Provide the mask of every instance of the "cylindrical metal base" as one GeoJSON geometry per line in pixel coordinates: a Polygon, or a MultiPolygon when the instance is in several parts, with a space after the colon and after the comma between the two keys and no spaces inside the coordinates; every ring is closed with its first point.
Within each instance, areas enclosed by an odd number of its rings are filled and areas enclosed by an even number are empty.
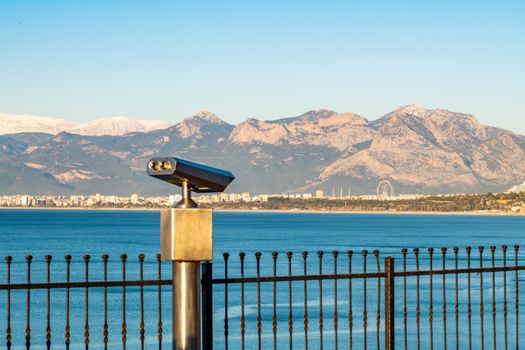
{"type": "Polygon", "coordinates": [[[201,350],[201,288],[200,275],[201,269],[200,262],[173,262],[173,350],[201,350]]]}

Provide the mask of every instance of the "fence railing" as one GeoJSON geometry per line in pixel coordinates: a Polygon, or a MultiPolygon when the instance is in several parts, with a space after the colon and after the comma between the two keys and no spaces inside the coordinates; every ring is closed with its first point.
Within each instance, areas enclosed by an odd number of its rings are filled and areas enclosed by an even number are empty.
{"type": "MultiPolygon", "coordinates": [[[[351,250],[295,254],[291,252],[239,253],[237,257],[226,253],[213,264],[203,263],[202,277],[203,348],[246,349],[339,349],[429,349],[518,348],[520,341],[520,326],[525,317],[520,314],[520,271],[525,269],[519,258],[519,245],[510,248],[502,247],[429,250],[387,249],[388,256],[383,257],[378,250],[355,253],[351,250]]],[[[108,255],[96,260],[98,270],[92,267],[94,259],[87,255],[75,263],[83,278],[72,280],[71,265],[73,258],[67,255],[60,263],[63,269],[56,269],[56,259],[46,255],[44,267],[36,270],[44,275],[34,276],[34,259],[30,256],[19,262],[15,281],[12,270],[13,258],[7,256],[0,289],[2,296],[0,308],[5,325],[5,342],[7,349],[26,348],[55,348],[64,343],[66,349],[75,348],[81,343],[87,348],[145,348],[171,346],[171,297],[171,279],[162,279],[163,271],[171,267],[171,263],[161,263],[159,256],[147,266],[149,277],[145,279],[145,257],[141,253],[134,262],[131,280],[127,255],[121,255],[116,270],[108,271],[108,255]]]]}
{"type": "MultiPolygon", "coordinates": [[[[69,254],[64,257],[65,269],[65,282],[52,282],[52,264],[53,258],[49,255],[45,257],[45,282],[32,282],[32,269],[33,257],[29,255],[25,257],[26,282],[22,283],[12,283],[12,267],[13,259],[10,255],[5,258],[6,266],[6,283],[0,284],[0,290],[6,291],[5,307],[6,327],[6,347],[10,350],[13,346],[13,333],[12,324],[14,320],[21,326],[20,319],[13,320],[12,313],[12,292],[17,291],[24,291],[26,296],[18,295],[19,298],[25,297],[24,328],[24,346],[28,350],[35,342],[37,346],[45,343],[46,349],[55,348],[57,343],[63,343],[66,349],[70,349],[72,333],[83,333],[83,342],[87,350],[95,332],[90,323],[90,313],[103,314],[103,320],[102,329],[97,330],[96,334],[102,334],[103,349],[108,349],[110,329],[108,323],[108,317],[121,320],[120,330],[112,332],[119,332],[121,349],[126,349],[128,341],[128,325],[130,321],[127,315],[127,292],[129,288],[134,287],[138,288],[139,304],[138,320],[140,348],[145,349],[145,325],[144,318],[145,312],[144,287],[151,286],[157,286],[157,337],[159,349],[162,349],[163,333],[162,306],[162,296],[161,289],[163,285],[171,285],[171,279],[162,280],[160,255],[157,255],[157,274],[155,279],[144,279],[144,254],[138,255],[139,279],[131,280],[126,280],[128,256],[124,254],[120,256],[121,268],[121,279],[113,280],[108,280],[108,255],[102,255],[103,280],[90,280],[90,263],[93,259],[88,255],[83,256],[84,281],[71,281],[71,268],[72,258],[69,254]],[[72,329],[71,323],[78,320],[78,314],[71,315],[72,303],[71,292],[78,289],[84,292],[83,298],[77,295],[73,302],[77,304],[83,301],[83,329],[72,329]],[[108,315],[108,291],[116,291],[120,289],[120,314],[108,315]],[[32,319],[33,311],[39,314],[45,313],[45,334],[37,334],[36,340],[32,333],[32,319]],[[63,316],[63,334],[62,341],[56,340],[57,336],[52,336],[52,313],[63,316]],[[103,301],[101,310],[90,310],[90,290],[95,290],[102,294],[103,301]],[[45,310],[39,309],[33,310],[32,304],[37,302],[32,297],[32,293],[39,290],[45,291],[45,310]],[[52,302],[52,291],[64,290],[64,303],[52,302]]],[[[21,314],[21,302],[17,300],[17,315],[21,314]]],[[[137,325],[136,319],[133,325],[137,325]]]]}
{"type": "MultiPolygon", "coordinates": [[[[224,278],[211,279],[210,284],[222,286],[223,308],[223,331],[221,348],[260,349],[305,348],[395,349],[427,349],[518,348],[520,343],[519,284],[519,271],[525,270],[525,266],[519,264],[519,245],[514,245],[509,265],[507,246],[499,247],[491,246],[488,253],[480,246],[476,252],[470,247],[460,250],[457,246],[450,252],[444,247],[437,253],[432,247],[426,251],[402,249],[395,258],[391,256],[381,259],[378,249],[373,251],[372,263],[368,251],[363,249],[357,257],[351,249],[343,254],[335,250],[329,254],[319,251],[310,262],[308,252],[302,252],[297,265],[293,253],[287,251],[283,264],[279,265],[279,254],[275,252],[269,254],[271,262],[266,275],[261,274],[262,253],[254,253],[255,270],[252,275],[246,276],[246,254],[240,253],[234,270],[237,276],[232,277],[232,257],[227,253],[223,254],[224,278]],[[249,297],[251,321],[247,321],[247,299],[249,297]],[[239,310],[236,315],[231,316],[231,310],[239,310]],[[248,294],[248,286],[254,286],[248,294]]],[[[211,322],[205,327],[213,327],[211,322]]]]}

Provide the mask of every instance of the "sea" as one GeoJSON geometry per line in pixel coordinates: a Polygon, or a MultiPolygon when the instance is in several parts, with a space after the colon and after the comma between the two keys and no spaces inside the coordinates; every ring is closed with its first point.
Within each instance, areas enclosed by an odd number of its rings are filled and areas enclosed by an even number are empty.
{"type": "MultiPolygon", "coordinates": [[[[408,270],[416,268],[412,248],[420,248],[419,268],[430,269],[429,247],[435,248],[431,268],[440,269],[443,263],[441,247],[448,247],[444,262],[447,269],[454,266],[453,247],[459,247],[458,262],[461,268],[468,264],[465,247],[472,246],[472,267],[480,264],[478,246],[484,246],[482,265],[492,265],[490,245],[496,246],[495,265],[504,264],[501,245],[509,245],[506,264],[514,264],[513,245],[522,243],[525,231],[525,217],[486,215],[446,215],[243,212],[214,212],[214,247],[213,278],[222,278],[225,274],[224,252],[228,252],[228,277],[240,277],[239,252],[245,252],[245,275],[252,277],[257,273],[256,252],[261,252],[260,276],[273,276],[274,267],[272,252],[278,252],[275,262],[276,275],[288,275],[287,251],[293,253],[290,262],[292,274],[302,276],[304,267],[301,252],[309,252],[306,260],[307,274],[328,273],[347,273],[349,268],[348,252],[352,251],[352,272],[364,272],[362,251],[367,249],[366,268],[369,273],[384,270],[384,257],[394,256],[396,272],[403,268],[402,248],[409,248],[406,263],[408,270]],[[333,251],[340,252],[335,260],[333,251]]],[[[91,210],[0,210],[0,284],[6,283],[6,256],[12,256],[11,283],[27,282],[26,255],[32,255],[31,283],[46,282],[45,255],[51,255],[51,282],[65,282],[65,255],[71,255],[71,281],[84,281],[86,268],[83,257],[89,255],[89,279],[97,282],[103,279],[102,255],[108,254],[108,280],[122,279],[121,254],[127,254],[126,279],[139,279],[138,254],[145,254],[144,279],[157,278],[156,254],[159,250],[159,211],[91,210]]],[[[301,281],[278,283],[273,304],[273,283],[250,284],[245,285],[244,315],[246,319],[244,349],[258,349],[257,315],[261,313],[261,349],[274,349],[274,330],[273,315],[275,311],[276,349],[287,348],[304,349],[306,333],[309,349],[348,349],[351,341],[354,349],[364,349],[365,333],[369,349],[384,348],[383,319],[382,280],[370,279],[366,281],[366,304],[363,280],[353,280],[351,290],[347,280],[305,283],[301,281]],[[308,315],[307,332],[304,321],[305,308],[308,315]],[[289,324],[290,304],[293,316],[289,324]],[[380,319],[377,324],[378,304],[380,319]]],[[[525,292],[521,273],[517,281],[514,273],[481,275],[472,273],[471,278],[471,341],[474,348],[506,345],[515,348],[516,342],[525,344],[525,336],[515,339],[515,297],[523,311],[525,292]],[[505,291],[507,295],[507,323],[504,317],[505,291]],[[483,297],[483,317],[479,317],[481,293],[483,297]],[[508,329],[508,338],[503,337],[505,324],[508,329]],[[497,313],[492,318],[493,305],[497,313]]],[[[420,277],[420,339],[421,349],[455,347],[455,275],[436,276],[431,290],[429,276],[420,277]],[[430,310],[432,292],[432,315],[430,310]]],[[[228,314],[228,345],[230,349],[242,349],[241,326],[242,307],[240,285],[228,285],[228,305],[223,285],[215,285],[213,296],[214,322],[214,349],[225,349],[225,315],[228,314]]],[[[46,349],[47,305],[47,290],[32,290],[30,296],[29,322],[31,349],[46,349]]],[[[83,287],[70,291],[71,349],[85,347],[86,296],[83,287]]],[[[27,291],[11,291],[11,310],[12,349],[26,349],[27,291]]],[[[89,289],[88,300],[89,348],[103,350],[103,288],[89,289]]],[[[65,349],[66,290],[51,290],[51,349],[65,349]]],[[[140,349],[140,288],[130,286],[126,291],[127,349],[140,349]]],[[[158,348],[158,287],[144,287],[145,349],[158,348]]],[[[108,289],[109,349],[122,349],[122,291],[121,287],[108,289]]],[[[458,348],[468,348],[468,280],[462,275],[458,282],[458,348]]],[[[407,347],[417,350],[416,277],[410,277],[406,279],[407,299],[407,347]]],[[[396,344],[399,349],[404,346],[404,280],[396,277],[396,344]]],[[[171,330],[171,289],[166,285],[161,292],[163,347],[170,348],[171,330]]],[[[0,291],[0,337],[6,344],[7,314],[7,291],[0,291]]],[[[164,263],[161,270],[164,280],[171,277],[170,263],[164,263]]],[[[518,259],[523,262],[525,246],[521,245],[518,259]]],[[[519,313],[519,325],[525,325],[525,316],[519,313]]]]}

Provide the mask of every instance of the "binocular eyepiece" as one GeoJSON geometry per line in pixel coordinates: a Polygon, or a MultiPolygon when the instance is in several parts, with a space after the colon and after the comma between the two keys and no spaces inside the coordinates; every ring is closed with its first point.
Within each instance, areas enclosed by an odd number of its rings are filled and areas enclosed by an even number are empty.
{"type": "Polygon", "coordinates": [[[152,160],[148,162],[148,169],[153,170],[151,171],[157,172],[162,171],[160,170],[166,171],[170,170],[172,167],[172,163],[168,161],[161,161],[161,162],[154,160],[152,160]]]}
{"type": "Polygon", "coordinates": [[[148,162],[147,167],[148,175],[175,185],[182,187],[188,186],[189,189],[198,193],[223,192],[226,188],[235,178],[231,172],[174,157],[160,157],[158,158],[153,158],[148,162]]]}

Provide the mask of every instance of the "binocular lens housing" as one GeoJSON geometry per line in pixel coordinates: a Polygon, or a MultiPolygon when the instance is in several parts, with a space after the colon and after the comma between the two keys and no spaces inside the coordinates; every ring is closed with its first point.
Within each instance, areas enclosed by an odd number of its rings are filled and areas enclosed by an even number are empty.
{"type": "Polygon", "coordinates": [[[165,157],[161,158],[154,158],[149,161],[147,165],[147,169],[148,175],[175,185],[182,187],[182,183],[187,183],[192,191],[204,193],[209,192],[223,192],[229,184],[234,178],[233,174],[228,171],[200,164],[174,157],[165,157]]]}

